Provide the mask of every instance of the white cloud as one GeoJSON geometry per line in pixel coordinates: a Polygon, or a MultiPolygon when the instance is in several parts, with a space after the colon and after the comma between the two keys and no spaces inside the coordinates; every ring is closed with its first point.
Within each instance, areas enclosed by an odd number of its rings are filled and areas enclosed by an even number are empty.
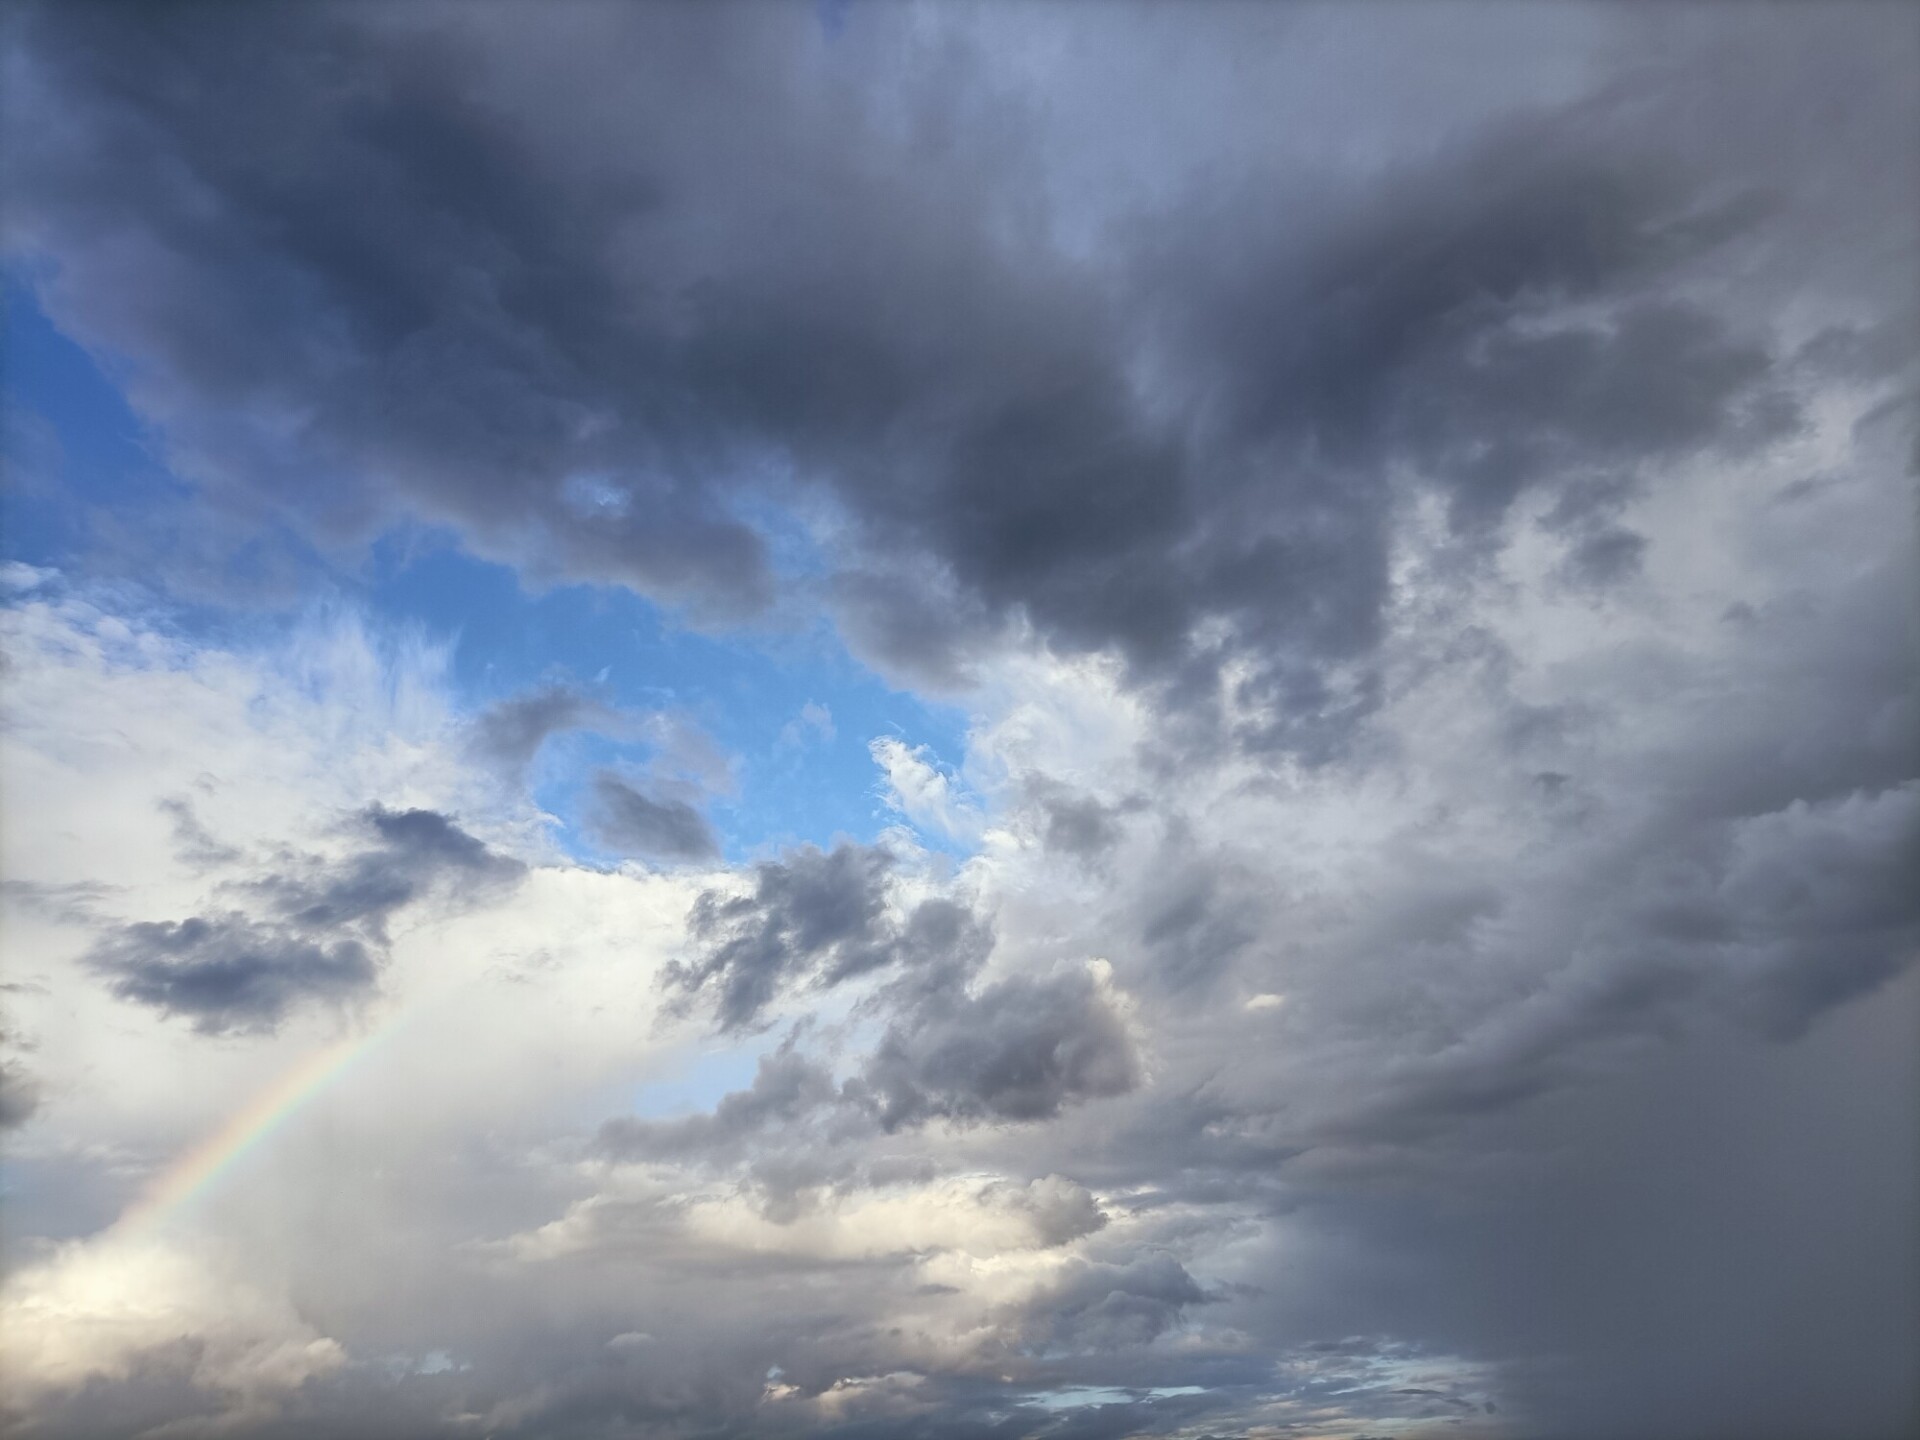
{"type": "Polygon", "coordinates": [[[301,1317],[283,1293],[262,1286],[252,1267],[213,1247],[191,1250],[156,1238],[132,1238],[113,1233],[66,1246],[49,1259],[13,1274],[0,1294],[0,1352],[9,1379],[0,1408],[21,1424],[57,1397],[76,1393],[90,1382],[130,1380],[159,1385],[178,1379],[196,1393],[203,1408],[189,1426],[199,1433],[219,1433],[272,1416],[282,1398],[312,1378],[337,1373],[349,1360],[341,1345],[301,1317]]]}
{"type": "Polygon", "coordinates": [[[966,841],[977,840],[984,824],[977,802],[962,790],[957,780],[936,765],[927,746],[910,747],[896,737],[882,736],[871,741],[868,749],[887,777],[884,798],[889,807],[917,826],[931,829],[948,838],[966,841]]]}

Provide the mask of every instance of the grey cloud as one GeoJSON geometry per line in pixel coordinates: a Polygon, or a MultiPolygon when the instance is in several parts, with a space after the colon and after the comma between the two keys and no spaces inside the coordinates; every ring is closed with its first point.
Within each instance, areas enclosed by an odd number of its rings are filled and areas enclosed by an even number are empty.
{"type": "Polygon", "coordinates": [[[1046,776],[1031,776],[1026,783],[1027,794],[1044,818],[1039,834],[1046,848],[1092,862],[1117,844],[1123,834],[1123,818],[1146,808],[1148,801],[1138,794],[1115,802],[1105,802],[1093,794],[1080,793],[1046,776]]]}
{"type": "Polygon", "coordinates": [[[341,1001],[367,990],[377,977],[374,960],[360,940],[346,939],[327,944],[233,913],[173,922],[138,922],[122,926],[100,939],[87,954],[86,965],[109,981],[109,989],[121,998],[191,1019],[196,1029],[206,1033],[272,1028],[294,1005],[312,999],[341,1001]]]}
{"type": "MultiPolygon", "coordinates": [[[[1491,127],[1369,178],[1295,189],[1211,182],[1168,217],[1127,226],[1112,266],[1078,266],[1001,220],[1041,201],[1020,167],[987,170],[962,146],[915,150],[916,113],[896,132],[820,102],[793,66],[813,40],[792,20],[606,11],[592,17],[597,62],[651,75],[610,123],[548,83],[564,56],[500,11],[407,23],[340,6],[234,15],[76,6],[26,12],[19,51],[43,97],[14,160],[15,247],[60,251],[66,269],[44,298],[67,323],[142,359],[182,461],[216,496],[266,486],[326,535],[362,534],[405,512],[455,524],[472,548],[542,575],[629,585],[721,618],[755,611],[772,591],[759,539],[730,513],[750,456],[782,455],[852,516],[835,591],[846,630],[888,665],[956,685],[985,641],[1021,616],[1063,651],[1111,650],[1196,729],[1325,760],[1379,700],[1367,668],[1386,591],[1390,476],[1412,472],[1447,495],[1464,530],[1484,529],[1526,487],[1550,487],[1576,515],[1661,461],[1707,448],[1738,455],[1791,425],[1795,406],[1760,327],[1680,293],[1689,274],[1770,224],[1774,212],[1739,190],[1707,201],[1644,89],[1491,127]],[[347,482],[324,507],[251,416],[300,412],[304,450],[347,482]],[[1246,717],[1228,726],[1213,701],[1231,660],[1246,717]],[[174,154],[191,184],[130,157],[174,154]]],[[[1588,535],[1573,568],[1594,583],[1625,571],[1630,545],[1588,535]]]]}
{"type": "MultiPolygon", "coordinates": [[[[569,1142],[490,1107],[486,1140],[445,1156],[447,1211],[394,1223],[357,1165],[313,1188],[360,1240],[288,1257],[297,1292],[363,1362],[403,1329],[459,1356],[459,1368],[395,1380],[369,1360],[233,1424],[261,1435],[432,1434],[469,1421],[523,1436],[1382,1433],[1455,1417],[1464,1436],[1898,1436],[1914,1417],[1916,751],[1908,404],[1911,328],[1911,22],[1890,10],[1392,8],[1131,9],[1123,21],[969,9],[939,68],[876,6],[825,50],[806,10],[389,8],[116,12],[19,11],[12,71],[38,112],[9,123],[9,243],[66,267],[34,280],[59,322],[132,358],[176,463],[237,528],[252,506],[332,545],[419,514],[529,577],[627,584],[716,620],[750,614],[776,586],[744,521],[793,473],[831,540],[818,586],[852,641],[896,675],[962,688],[1007,644],[1118,655],[1147,736],[1100,792],[1022,791],[1011,826],[1042,846],[988,850],[942,895],[878,848],[799,849],[700,896],[667,995],[734,1037],[834,986],[861,986],[845,1023],[812,1022],[704,1115],[608,1121],[584,1155],[660,1167],[604,1191],[569,1142]],[[797,1226],[814,1194],[927,1183],[960,1172],[1073,1179],[1031,1201],[1053,1254],[1030,1291],[1010,1271],[689,1242],[687,1195],[724,1194],[797,1226]],[[576,1253],[501,1265],[500,1236],[546,1236],[563,1212],[586,1236],[576,1253]],[[1109,169],[1063,176],[1061,115],[1087,108],[1109,169]],[[1405,123],[1353,138],[1318,109],[1349,87],[1405,123]],[[1696,575],[1661,525],[1699,499],[1716,536],[1696,575]],[[1120,171],[1145,201],[1079,214],[1050,200],[1120,171]],[[1365,83],[1288,84],[1345,36],[1365,83]],[[1818,433],[1816,483],[1788,484],[1771,451],[1818,433]],[[1490,94],[1428,115],[1434,84],[1490,94]],[[1054,961],[1110,955],[1117,983],[1054,961]],[[1842,400],[1878,407],[1846,435],[1842,400]]],[[[451,821],[362,818],[362,856],[282,866],[258,916],[192,921],[289,960],[376,942],[394,908],[510,881],[451,821]]],[[[130,1433],[211,1413],[181,1355],[88,1389],[47,1433],[130,1433]]],[[[101,941],[155,984],[225,952],[164,925],[101,941]]],[[[584,712],[547,691],[489,722],[502,765],[584,712]]]]}
{"type": "MultiPolygon", "coordinates": [[[[1235,882],[1245,878],[1231,874],[1227,867],[1210,865],[1194,858],[1172,859],[1165,876],[1143,896],[1140,937],[1155,959],[1155,978],[1168,990],[1203,986],[1220,975],[1236,955],[1258,939],[1257,919],[1252,907],[1233,892],[1235,882]]],[[[1177,852],[1181,847],[1176,837],[1166,848],[1177,852]]]]}
{"type": "Polygon", "coordinates": [[[1878,986],[1920,958],[1920,900],[1911,881],[1920,871],[1920,780],[1876,796],[1862,794],[1817,809],[1800,803],[1742,826],[1718,897],[1725,909],[1706,912],[1699,939],[1742,939],[1756,961],[1734,1003],[1767,1031],[1783,1039],[1798,1036],[1824,1012],[1878,986]]]}
{"type": "Polygon", "coordinates": [[[0,1060],[0,1131],[16,1128],[26,1123],[37,1111],[42,1101],[41,1086],[26,1067],[13,1059],[0,1060]]]}
{"type": "Polygon", "coordinates": [[[1085,857],[1091,857],[1111,847],[1118,838],[1118,829],[1110,808],[1090,799],[1082,798],[1077,800],[1062,800],[1046,804],[1047,820],[1044,840],[1050,848],[1085,857]]]}
{"type": "Polygon", "coordinates": [[[885,847],[841,844],[828,853],[809,845],[754,867],[755,886],[751,894],[730,896],[714,889],[701,893],[688,917],[688,932],[697,947],[695,957],[669,964],[665,980],[686,1005],[711,988],[720,1028],[731,1030],[750,1026],[783,989],[808,984],[829,988],[890,966],[906,973],[887,993],[896,998],[942,994],[976,970],[992,947],[988,925],[966,905],[938,896],[919,901],[901,918],[893,905],[895,859],[885,847]]]}
{"type": "Polygon", "coordinates": [[[856,652],[887,674],[901,676],[915,687],[935,693],[962,693],[978,682],[980,664],[990,655],[1001,626],[983,601],[961,592],[950,576],[930,575],[926,567],[904,572],[868,562],[862,568],[845,570],[834,578],[829,592],[839,626],[856,652]]]}
{"type": "Polygon", "coordinates": [[[361,925],[370,941],[384,943],[386,918],[440,884],[470,895],[516,883],[526,868],[519,862],[494,852],[443,814],[423,809],[392,811],[375,804],[355,819],[378,844],[314,875],[276,875],[248,887],[268,896],[282,915],[296,926],[321,930],[361,925]]]}
{"type": "Polygon", "coordinates": [[[1333,1105],[1310,1130],[1325,1145],[1421,1144],[1483,1124],[1502,1112],[1536,1106],[1562,1089],[1606,1082],[1649,1048],[1732,1025],[1780,1040],[1799,1037],[1829,1012],[1886,984],[1920,958],[1920,906],[1908,896],[1916,822],[1911,787],[1811,808],[1802,805],[1660,840],[1633,835],[1615,855],[1593,857],[1594,874],[1552,899],[1485,891],[1438,897],[1362,931],[1357,944],[1380,946],[1402,977],[1410,964],[1450,978],[1461,994],[1441,999],[1400,982],[1384,993],[1356,984],[1350,1013],[1322,1020],[1388,1026],[1404,1036],[1410,1052],[1383,1064],[1364,1091],[1333,1105]],[[1524,967],[1524,958],[1506,949],[1520,936],[1552,948],[1553,962],[1523,993],[1489,1005],[1468,977],[1524,967]]]}
{"type": "Polygon", "coordinates": [[[239,851],[219,841],[201,823],[186,797],[171,797],[162,801],[160,808],[171,817],[175,852],[183,862],[197,869],[203,869],[230,863],[239,858],[239,851]]]}
{"type": "Polygon", "coordinates": [[[762,862],[754,869],[755,885],[751,895],[730,897],[718,891],[703,891],[689,917],[688,930],[702,952],[694,960],[674,962],[667,973],[669,983],[690,997],[711,989],[722,1028],[735,1029],[751,1025],[784,984],[820,967],[834,981],[876,968],[892,959],[895,936],[885,914],[892,857],[884,849],[843,844],[828,853],[806,846],[781,861],[762,862]]]}
{"type": "Polygon", "coordinates": [[[856,1092],[888,1130],[937,1118],[967,1121],[1032,1121],[1051,1118],[1075,1103],[1124,1094],[1139,1083],[1141,1064],[1122,1013],[1085,970],[1069,970],[1049,977],[1015,976],[985,985],[973,994],[956,988],[916,996],[913,1008],[891,1025],[865,1067],[856,1092]]]}
{"type": "Polygon", "coordinates": [[[1148,1253],[1121,1264],[1080,1261],[1065,1267],[1060,1279],[1029,1304],[1035,1344],[1114,1349],[1147,1345],[1175,1323],[1187,1307],[1204,1303],[1208,1297],[1188,1271],[1169,1253],[1148,1253]]]}
{"type": "Polygon", "coordinates": [[[617,722],[618,717],[610,707],[570,687],[556,684],[505,699],[486,708],[473,722],[472,748],[486,761],[515,776],[523,773],[549,736],[573,730],[600,728],[617,722]]]}
{"type": "Polygon", "coordinates": [[[597,1145],[604,1152],[622,1159],[669,1159],[691,1155],[705,1159],[728,1158],[745,1142],[775,1126],[790,1127],[838,1097],[830,1069],[796,1051],[790,1041],[772,1054],[761,1057],[751,1088],[726,1094],[711,1112],[673,1121],[647,1121],[625,1117],[607,1122],[598,1132],[597,1145]]]}
{"type": "Polygon", "coordinates": [[[890,1017],[884,1033],[850,1079],[836,1086],[827,1067],[794,1051],[791,1041],[761,1063],[752,1087],[725,1095],[712,1112],[670,1122],[615,1119],[602,1128],[599,1143],[606,1151],[629,1158],[692,1156],[704,1163],[726,1162],[738,1154],[743,1143],[776,1126],[788,1139],[803,1134],[808,1145],[827,1146],[857,1137],[873,1126],[886,1133],[917,1128],[931,1122],[1025,1124],[1052,1119],[1076,1105],[1129,1093],[1141,1081],[1142,1061],[1119,1004],[1082,969],[1041,977],[1016,976],[968,990],[966,970],[955,970],[934,984],[912,976],[883,989],[874,1007],[890,1017]]]}
{"type": "Polygon", "coordinates": [[[0,881],[0,896],[31,911],[71,923],[85,923],[97,917],[101,904],[119,890],[119,886],[97,881],[83,881],[55,884],[44,884],[10,877],[0,881]]]}
{"type": "Polygon", "coordinates": [[[202,1033],[272,1029],[295,1007],[308,1001],[341,1002],[372,989],[387,942],[387,922],[396,911],[439,891],[470,902],[520,880],[526,867],[490,849],[443,814],[421,808],[395,812],[377,804],[355,815],[352,823],[371,844],[339,862],[233,884],[226,888],[263,900],[279,918],[268,922],[234,910],[173,922],[133,922],[109,928],[89,949],[84,961],[120,998],[190,1019],[202,1033]]]}
{"type": "Polygon", "coordinates": [[[705,860],[718,854],[718,845],[707,818],[684,799],[651,797],[613,772],[602,770],[594,776],[589,824],[598,841],[620,851],[674,860],[705,860]]]}
{"type": "MultiPolygon", "coordinates": [[[[1058,1246],[1105,1228],[1109,1219],[1094,1196],[1083,1186],[1057,1175],[1049,1175],[1034,1181],[1022,1191],[1013,1192],[1016,1206],[1035,1218],[1038,1242],[1047,1247],[1058,1246]]],[[[1005,1193],[1004,1185],[997,1193],[1005,1193]]]]}
{"type": "MultiPolygon", "coordinates": [[[[603,255],[619,227],[657,203],[657,183],[640,174],[616,179],[590,221],[495,105],[472,90],[491,67],[478,38],[408,25],[368,25],[347,6],[273,19],[184,9],[123,14],[86,6],[24,14],[17,28],[65,111],[66,140],[43,158],[88,183],[64,184],[36,164],[15,163],[9,189],[50,201],[22,224],[82,269],[103,232],[128,236],[149,273],[172,276],[165,293],[100,289],[81,308],[165,366],[193,406],[232,406],[230,422],[204,411],[174,433],[180,459],[220,493],[249,464],[290,500],[302,480],[251,419],[297,393],[315,403],[303,428],[306,453],[347,482],[300,508],[322,536],[359,534],[392,514],[374,477],[389,477],[412,514],[460,525],[480,552],[583,579],[629,584],[730,615],[763,603],[766,586],[760,543],[698,489],[673,478],[674,457],[624,424],[601,425],[624,375],[645,412],[647,339],[622,335],[603,255]],[[130,161],[133,152],[177,154],[186,168],[166,179],[130,161]],[[297,184],[270,157],[291,145],[306,157],[297,184]],[[607,486],[579,482],[603,471],[607,486]]],[[[52,106],[15,120],[52,119],[52,106]]]]}
{"type": "Polygon", "coordinates": [[[1628,578],[1638,570],[1647,544],[1647,537],[1618,526],[1605,526],[1591,529],[1570,550],[1563,564],[1564,572],[1576,583],[1592,587],[1604,587],[1628,578]]]}
{"type": "Polygon", "coordinates": [[[702,893],[689,917],[689,933],[702,953],[669,966],[666,981],[686,1005],[710,991],[721,1030],[745,1029],[784,990],[807,984],[830,987],[870,973],[888,972],[886,982],[863,1004],[886,1019],[885,1033],[837,1095],[784,1049],[778,1069],[765,1062],[753,1088],[727,1097],[720,1110],[668,1131],[646,1124],[631,1132],[667,1145],[723,1139],[748,1118],[766,1116],[773,1098],[799,1105],[805,1078],[805,1111],[834,1107],[871,1116],[885,1132],[941,1119],[967,1123],[1040,1121],[1087,1100],[1124,1094],[1138,1083],[1142,1066],[1119,999],[1084,967],[980,980],[994,942],[988,925],[968,907],[950,898],[924,898],[900,919],[891,903],[893,857],[883,849],[842,846],[827,854],[809,847],[756,867],[752,894],[702,893]]]}

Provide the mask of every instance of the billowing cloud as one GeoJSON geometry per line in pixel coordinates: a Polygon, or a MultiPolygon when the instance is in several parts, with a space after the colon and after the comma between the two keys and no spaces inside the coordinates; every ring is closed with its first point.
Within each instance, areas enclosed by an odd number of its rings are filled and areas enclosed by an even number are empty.
{"type": "Polygon", "coordinates": [[[839,845],[829,853],[806,847],[782,860],[756,865],[751,893],[730,895],[714,890],[702,892],[689,918],[689,933],[702,947],[697,955],[675,965],[668,974],[675,985],[690,995],[711,990],[721,1026],[735,1029],[753,1023],[785,983],[820,968],[827,983],[874,969],[894,959],[898,930],[887,917],[887,873],[894,860],[885,849],[839,845]]]}
{"type": "Polygon", "coordinates": [[[0,1306],[0,1326],[9,1338],[11,1380],[3,1405],[17,1424],[77,1433],[88,1428],[115,1430],[142,1423],[142,1415],[155,1400],[176,1409],[181,1427],[206,1427],[214,1432],[273,1424],[305,1383],[338,1372],[348,1360],[339,1344],[315,1330],[277,1296],[247,1283],[228,1255],[197,1255],[154,1240],[119,1239],[93,1248],[71,1247],[15,1279],[0,1306]]]}
{"type": "Polygon", "coordinates": [[[210,1031],[275,1024],[298,1001],[310,997],[339,999],[367,989],[376,979],[376,966],[365,945],[351,938],[326,945],[275,927],[258,924],[235,912],[174,922],[138,922],[124,926],[104,937],[89,955],[89,965],[107,979],[117,997],[192,1018],[199,1027],[210,1031]]]}
{"type": "MultiPolygon", "coordinates": [[[[204,1031],[272,1027],[304,999],[347,1001],[373,987],[388,939],[388,919],[439,883],[463,898],[511,884],[524,874],[524,864],[494,853],[443,815],[422,808],[395,812],[376,804],[354,819],[376,843],[341,863],[312,865],[243,882],[241,888],[264,898],[278,919],[264,922],[237,910],[194,916],[177,922],[141,921],[114,926],[95,943],[85,960],[119,998],[190,1018],[204,1031]]],[[[197,864],[209,858],[205,845],[196,845],[187,856],[197,864]]],[[[240,853],[223,847],[214,858],[236,861],[240,853]]],[[[165,806],[179,834],[180,808],[165,806]]]]}
{"type": "Polygon", "coordinates": [[[1112,993],[1106,967],[1097,963],[1082,971],[1040,976],[1013,976],[967,993],[950,979],[926,989],[907,981],[914,1008],[888,1029],[859,1083],[887,1128],[928,1118],[1034,1120],[1050,1118],[1075,1101],[1124,1094],[1138,1082],[1141,1067],[1128,1026],[1125,999],[1112,993]]]}
{"type": "MultiPolygon", "coordinates": [[[[1039,178],[956,144],[931,163],[904,128],[866,123],[820,88],[814,67],[832,63],[805,19],[576,11],[566,39],[503,11],[417,24],[340,7],[191,21],[49,6],[16,26],[26,96],[12,181],[14,246],[61,256],[45,300],[76,330],[135,359],[136,388],[211,499],[263,494],[333,541],[408,515],[455,526],[474,550],[546,576],[626,584],[719,618],[759,610],[776,587],[738,481],[769,455],[849,512],[839,592],[849,628],[891,663],[939,678],[1016,619],[1066,651],[1117,651],[1137,679],[1242,741],[1324,758],[1379,698],[1370,667],[1388,598],[1393,514],[1415,492],[1440,498],[1462,537],[1482,535],[1526,493],[1544,494],[1571,574],[1595,582],[1631,573],[1641,539],[1615,522],[1620,502],[1660,469],[1705,454],[1735,461],[1800,424],[1804,383],[1765,308],[1701,282],[1766,259],[1792,198],[1763,146],[1673,146],[1675,96],[1703,87],[1732,115],[1751,102],[1716,71],[1629,70],[1612,97],[1464,132],[1378,173],[1281,178],[1258,169],[1134,226],[1107,266],[1077,266],[1006,218],[1046,204],[1039,178]],[[568,68],[658,74],[608,131],[568,68]],[[1216,713],[1227,678],[1259,720],[1216,713]],[[932,606],[947,618],[889,638],[901,617],[932,606]],[[286,447],[266,416],[298,414],[299,445],[286,447]],[[126,158],[160,151],[180,159],[163,177],[126,158]],[[308,157],[296,177],[277,164],[288,143],[308,157]],[[369,78],[342,91],[325,78],[344,68],[369,78]],[[386,481],[313,486],[316,472],[386,481]],[[691,78],[722,53],[725,75],[691,78]]],[[[934,75],[940,62],[903,21],[872,21],[909,75],[934,75]]],[[[1842,165],[1865,166],[1871,129],[1836,127],[1842,165]]]]}
{"type": "Polygon", "coordinates": [[[481,890],[513,883],[525,873],[522,863],[492,852],[446,816],[427,809],[392,811],[376,803],[356,818],[378,843],[342,864],[322,867],[314,874],[274,875],[254,884],[293,924],[315,931],[360,925],[376,938],[384,940],[387,917],[440,882],[456,890],[481,890]]]}
{"type": "Polygon", "coordinates": [[[26,322],[79,342],[132,413],[38,388],[8,412],[10,559],[0,570],[8,1207],[0,1307],[10,1426],[60,1436],[1247,1436],[1891,1440],[1914,1420],[1920,675],[1915,659],[1916,110],[1912,16],[1884,7],[784,7],[16,5],[5,22],[4,244],[26,322]],[[801,802],[766,801],[769,757],[801,802]]]}

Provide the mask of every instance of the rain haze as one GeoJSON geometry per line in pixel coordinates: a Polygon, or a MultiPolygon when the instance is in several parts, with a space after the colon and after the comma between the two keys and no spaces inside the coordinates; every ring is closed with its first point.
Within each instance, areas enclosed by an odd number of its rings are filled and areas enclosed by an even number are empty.
{"type": "Polygon", "coordinates": [[[1920,12],[1913,4],[1141,3],[0,3],[0,275],[5,302],[0,518],[0,1429],[27,1440],[895,1440],[1900,1440],[1920,1431],[1920,12]]]}

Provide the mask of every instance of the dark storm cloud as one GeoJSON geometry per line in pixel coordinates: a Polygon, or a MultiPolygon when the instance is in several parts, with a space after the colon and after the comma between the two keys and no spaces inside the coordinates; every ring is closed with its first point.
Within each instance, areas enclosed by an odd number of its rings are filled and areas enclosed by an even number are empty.
{"type": "Polygon", "coordinates": [[[205,1033],[272,1028],[296,1005],[309,999],[342,1000],[367,990],[376,978],[376,965],[366,946],[354,938],[326,943],[234,913],[171,922],[139,922],[119,927],[96,943],[85,958],[89,968],[106,978],[115,996],[193,1020],[195,1028],[205,1033]]]}
{"type": "MultiPolygon", "coordinates": [[[[1451,146],[1373,190],[1341,195],[1302,229],[1285,203],[1315,199],[1311,192],[1244,203],[1232,254],[1179,248],[1163,263],[1175,326],[1193,335],[1183,351],[1218,378],[1221,424],[1236,432],[1306,444],[1334,465],[1371,473],[1393,458],[1417,466],[1452,496],[1456,523],[1475,526],[1495,517],[1527,484],[1551,484],[1577,505],[1579,489],[1618,480],[1642,463],[1709,444],[1743,450],[1793,422],[1794,408],[1772,383],[1764,338],[1740,333],[1724,318],[1660,292],[1755,227],[1764,213],[1738,200],[1708,209],[1654,143],[1590,134],[1596,117],[1578,112],[1534,117],[1451,146]]],[[[1178,232],[1177,245],[1207,247],[1210,231],[1178,232]]]]}
{"type": "MultiPolygon", "coordinates": [[[[1587,584],[1629,574],[1637,549],[1604,515],[1652,466],[1705,449],[1742,455],[1796,420],[1764,329],[1681,293],[1684,280],[1768,219],[1752,187],[1703,191],[1638,95],[1493,127],[1360,182],[1216,184],[1133,233],[1116,266],[1073,265],[1004,219],[1041,204],[1028,175],[964,133],[929,149],[916,128],[950,121],[913,110],[897,129],[861,122],[808,87],[804,16],[607,10],[591,18],[597,53],[646,75],[619,118],[550,83],[565,58],[513,16],[315,6],[247,11],[75,5],[23,11],[14,30],[33,95],[10,158],[14,248],[61,258],[44,299],[64,321],[143,366],[135,393],[165,419],[182,467],[236,506],[244,490],[331,536],[361,535],[404,512],[455,524],[473,547],[545,575],[626,584],[722,618],[755,611],[772,591],[758,538],[729,512],[753,456],[780,456],[843,503],[853,522],[834,592],[848,633],[893,667],[956,684],[985,639],[1019,616],[1064,651],[1106,650],[1209,734],[1326,759],[1379,700],[1367,666],[1386,589],[1391,475],[1439,489],[1463,534],[1483,531],[1527,488],[1553,492],[1587,584]],[[1213,711],[1219,674],[1237,660],[1240,720],[1213,711]],[[300,415],[297,448],[276,441],[279,415],[300,415]]],[[[514,756],[553,718],[531,703],[492,727],[514,756]]]]}
{"type": "Polygon", "coordinates": [[[615,773],[603,770],[594,775],[589,825],[599,843],[619,851],[671,860],[691,861],[712,858],[718,854],[718,844],[706,817],[684,799],[651,797],[615,773]]]}
{"type": "Polygon", "coordinates": [[[184,464],[218,490],[249,462],[324,535],[360,533],[387,514],[378,486],[396,481],[408,509],[467,528],[482,550],[583,578],[625,583],[734,614],[760,603],[766,589],[758,542],[694,488],[674,480],[661,446],[636,441],[629,424],[593,441],[613,387],[633,379],[632,402],[646,411],[648,337],[623,335],[602,254],[615,229],[656,202],[646,175],[614,176],[590,218],[474,87],[486,69],[474,46],[449,33],[379,33],[349,6],[280,17],[183,6],[136,13],[83,5],[17,19],[50,87],[22,124],[66,114],[75,148],[34,161],[14,146],[10,193],[39,193],[52,203],[26,223],[81,269],[95,240],[117,231],[138,249],[136,290],[98,291],[96,317],[162,365],[188,404],[232,406],[238,424],[188,424],[179,436],[184,464]],[[251,423],[296,395],[309,411],[302,448],[335,482],[325,500],[296,498],[303,476],[251,423]],[[162,177],[146,161],[155,153],[175,154],[182,166],[162,177]],[[300,152],[299,180],[273,156],[300,152]],[[611,468],[619,483],[602,486],[593,475],[611,468]]]}

